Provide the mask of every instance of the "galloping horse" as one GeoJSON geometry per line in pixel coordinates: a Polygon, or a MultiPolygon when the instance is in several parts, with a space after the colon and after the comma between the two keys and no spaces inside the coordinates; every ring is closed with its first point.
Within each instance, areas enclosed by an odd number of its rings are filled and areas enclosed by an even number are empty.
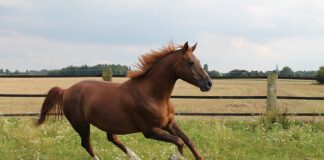
{"type": "Polygon", "coordinates": [[[100,81],[92,81],[88,80],[79,82],[67,89],[62,89],[58,87],[52,88],[48,93],[42,106],[40,116],[36,124],[41,125],[46,120],[46,116],[50,113],[54,113],[62,116],[64,115],[81,138],[81,144],[92,157],[94,160],[98,160],[90,144],[90,123],[107,133],[107,139],[117,146],[133,160],[138,160],[139,158],[135,153],[119,141],[116,135],[142,132],[146,138],[150,138],[175,144],[178,148],[179,153],[172,156],[171,159],[180,159],[183,155],[183,147],[185,143],[194,155],[196,159],[203,159],[193,144],[183,131],[176,124],[174,118],[175,113],[174,108],[170,101],[170,97],[175,84],[179,78],[195,86],[199,87],[201,91],[205,92],[210,90],[212,85],[211,79],[202,68],[199,61],[192,52],[196,49],[196,44],[190,48],[187,41],[183,46],[176,46],[171,43],[167,46],[158,51],[151,51],[151,53],[142,55],[138,62],[138,71],[133,71],[128,73],[129,80],[123,83],[112,83],[100,81]]]}

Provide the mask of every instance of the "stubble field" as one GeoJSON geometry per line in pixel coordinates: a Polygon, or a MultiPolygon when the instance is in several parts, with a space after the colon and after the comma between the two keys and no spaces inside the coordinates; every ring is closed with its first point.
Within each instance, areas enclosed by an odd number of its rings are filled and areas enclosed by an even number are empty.
{"type": "MultiPolygon", "coordinates": [[[[235,79],[233,80],[213,80],[214,86],[210,92],[202,92],[197,88],[179,80],[176,85],[172,95],[198,95],[249,96],[266,96],[266,80],[235,79]]],[[[176,111],[183,112],[265,112],[265,100],[208,100],[186,99],[173,99],[172,101],[176,108],[176,111]]],[[[40,94],[45,94],[51,88],[55,86],[59,86],[63,88],[67,88],[77,82],[87,79],[92,79],[101,80],[97,78],[92,78],[0,78],[0,93],[40,94]]],[[[278,80],[278,95],[285,96],[320,96],[324,97],[324,86],[318,85],[314,81],[304,80],[278,80]]],[[[44,98],[0,98],[0,113],[15,113],[38,112],[44,98]]],[[[279,100],[278,103],[279,108],[284,111],[295,112],[324,112],[324,102],[320,101],[290,100],[279,100]]],[[[128,79],[125,78],[113,78],[113,82],[122,82],[128,79]]]]}

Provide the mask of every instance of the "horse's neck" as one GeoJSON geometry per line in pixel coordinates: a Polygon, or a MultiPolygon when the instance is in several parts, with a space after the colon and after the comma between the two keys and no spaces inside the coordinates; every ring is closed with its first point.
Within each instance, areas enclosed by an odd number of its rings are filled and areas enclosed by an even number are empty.
{"type": "Polygon", "coordinates": [[[147,90],[148,94],[152,96],[154,98],[161,100],[168,100],[170,97],[176,82],[177,78],[176,79],[175,69],[174,65],[172,61],[172,57],[165,57],[168,59],[163,60],[151,68],[149,72],[145,75],[144,80],[148,85],[147,90]]]}

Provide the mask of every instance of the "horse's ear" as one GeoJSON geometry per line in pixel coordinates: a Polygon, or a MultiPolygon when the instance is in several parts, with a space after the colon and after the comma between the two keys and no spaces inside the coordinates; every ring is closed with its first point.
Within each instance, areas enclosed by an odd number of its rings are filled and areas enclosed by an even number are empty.
{"type": "Polygon", "coordinates": [[[183,49],[182,47],[183,51],[183,53],[186,53],[188,51],[189,47],[188,42],[187,42],[183,45],[183,49]]]}
{"type": "Polygon", "coordinates": [[[192,47],[192,49],[191,47],[192,52],[196,49],[197,43],[197,41],[192,47]]]}

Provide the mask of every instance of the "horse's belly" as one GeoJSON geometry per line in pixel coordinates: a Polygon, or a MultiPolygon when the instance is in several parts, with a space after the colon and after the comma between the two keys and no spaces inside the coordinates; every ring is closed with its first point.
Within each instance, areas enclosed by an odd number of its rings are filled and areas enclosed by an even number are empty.
{"type": "Polygon", "coordinates": [[[112,112],[109,112],[102,110],[97,112],[93,111],[90,112],[91,116],[87,116],[89,117],[88,120],[91,124],[104,131],[111,134],[128,134],[136,132],[139,132],[139,130],[134,123],[130,120],[129,121],[129,117],[123,113],[119,111],[113,110],[110,111],[112,112]]]}
{"type": "Polygon", "coordinates": [[[138,132],[141,130],[139,130],[135,127],[130,125],[126,125],[124,126],[120,124],[116,124],[102,125],[96,125],[94,124],[96,127],[108,133],[113,134],[129,134],[138,132]]]}

